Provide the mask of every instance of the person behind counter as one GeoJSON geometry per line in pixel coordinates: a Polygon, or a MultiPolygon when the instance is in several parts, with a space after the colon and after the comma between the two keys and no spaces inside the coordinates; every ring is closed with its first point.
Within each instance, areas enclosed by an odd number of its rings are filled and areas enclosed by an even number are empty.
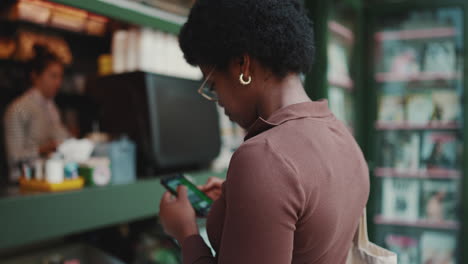
{"type": "Polygon", "coordinates": [[[160,202],[160,221],[167,233],[173,236],[181,244],[184,263],[282,264],[289,263],[344,264],[369,194],[368,168],[360,148],[344,124],[336,119],[329,109],[327,100],[311,101],[304,90],[299,74],[306,72],[312,67],[314,53],[314,42],[312,24],[299,0],[197,0],[192,8],[187,21],[181,30],[179,40],[186,59],[190,64],[199,66],[205,77],[205,81],[198,91],[206,98],[219,103],[230,118],[248,130],[244,143],[238,148],[231,159],[225,182],[213,179],[201,188],[215,200],[207,219],[207,232],[216,256],[212,256],[211,252],[198,233],[194,212],[187,197],[187,189],[179,187],[177,198],[166,192],[160,202]]]}
{"type": "Polygon", "coordinates": [[[63,64],[58,57],[49,51],[44,46],[34,45],[35,56],[30,62],[30,70],[31,88],[9,105],[4,117],[5,137],[6,149],[10,172],[10,181],[14,182],[18,180],[20,173],[19,165],[23,162],[47,155],[55,150],[59,143],[68,138],[68,133],[61,122],[58,110],[53,100],[57,93],[62,83],[64,68],[63,64]]]}

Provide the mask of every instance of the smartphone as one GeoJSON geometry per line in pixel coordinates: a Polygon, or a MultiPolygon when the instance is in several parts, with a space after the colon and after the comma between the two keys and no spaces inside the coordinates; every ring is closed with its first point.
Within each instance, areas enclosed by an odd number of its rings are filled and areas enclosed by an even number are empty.
{"type": "Polygon", "coordinates": [[[188,191],[188,198],[196,212],[197,216],[203,217],[207,216],[210,208],[213,202],[211,198],[209,198],[206,194],[201,191],[190,181],[182,174],[175,174],[173,175],[166,176],[161,179],[161,184],[167,189],[174,195],[177,196],[177,188],[179,185],[183,185],[187,187],[188,191]]]}

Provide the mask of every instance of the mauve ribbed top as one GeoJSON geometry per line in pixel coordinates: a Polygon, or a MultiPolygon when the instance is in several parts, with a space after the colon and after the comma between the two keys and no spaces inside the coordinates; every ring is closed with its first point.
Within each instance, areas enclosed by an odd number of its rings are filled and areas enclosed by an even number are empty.
{"type": "Polygon", "coordinates": [[[368,199],[369,189],[368,168],[362,153],[355,140],[344,124],[336,119],[330,111],[326,100],[291,105],[275,112],[266,120],[259,118],[248,131],[245,141],[234,154],[231,160],[221,198],[214,203],[207,220],[207,231],[212,245],[217,254],[213,256],[201,237],[197,235],[186,238],[182,245],[183,263],[197,264],[208,263],[256,264],[315,263],[338,264],[345,263],[346,256],[361,215],[368,199]]]}

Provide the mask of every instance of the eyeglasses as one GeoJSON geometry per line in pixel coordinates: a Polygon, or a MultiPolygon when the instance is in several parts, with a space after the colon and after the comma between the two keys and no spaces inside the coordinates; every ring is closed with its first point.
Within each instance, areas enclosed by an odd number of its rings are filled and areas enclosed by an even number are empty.
{"type": "Polygon", "coordinates": [[[214,67],[207,76],[204,81],[201,85],[199,89],[198,88],[198,93],[202,95],[205,98],[210,101],[214,101],[214,102],[218,101],[218,96],[214,88],[214,87],[213,83],[209,81],[209,80],[215,69],[215,67],[214,67]]]}

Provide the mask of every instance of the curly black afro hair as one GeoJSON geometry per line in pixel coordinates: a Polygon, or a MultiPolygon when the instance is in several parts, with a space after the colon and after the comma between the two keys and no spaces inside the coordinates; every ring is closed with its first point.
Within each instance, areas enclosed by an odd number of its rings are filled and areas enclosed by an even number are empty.
{"type": "Polygon", "coordinates": [[[197,0],[192,8],[188,20],[181,30],[179,38],[180,46],[188,63],[195,66],[204,65],[212,65],[224,70],[231,60],[247,54],[258,60],[261,64],[270,69],[275,75],[282,77],[289,73],[305,73],[309,71],[313,62],[315,49],[312,23],[307,16],[303,6],[298,0],[197,0]]]}

